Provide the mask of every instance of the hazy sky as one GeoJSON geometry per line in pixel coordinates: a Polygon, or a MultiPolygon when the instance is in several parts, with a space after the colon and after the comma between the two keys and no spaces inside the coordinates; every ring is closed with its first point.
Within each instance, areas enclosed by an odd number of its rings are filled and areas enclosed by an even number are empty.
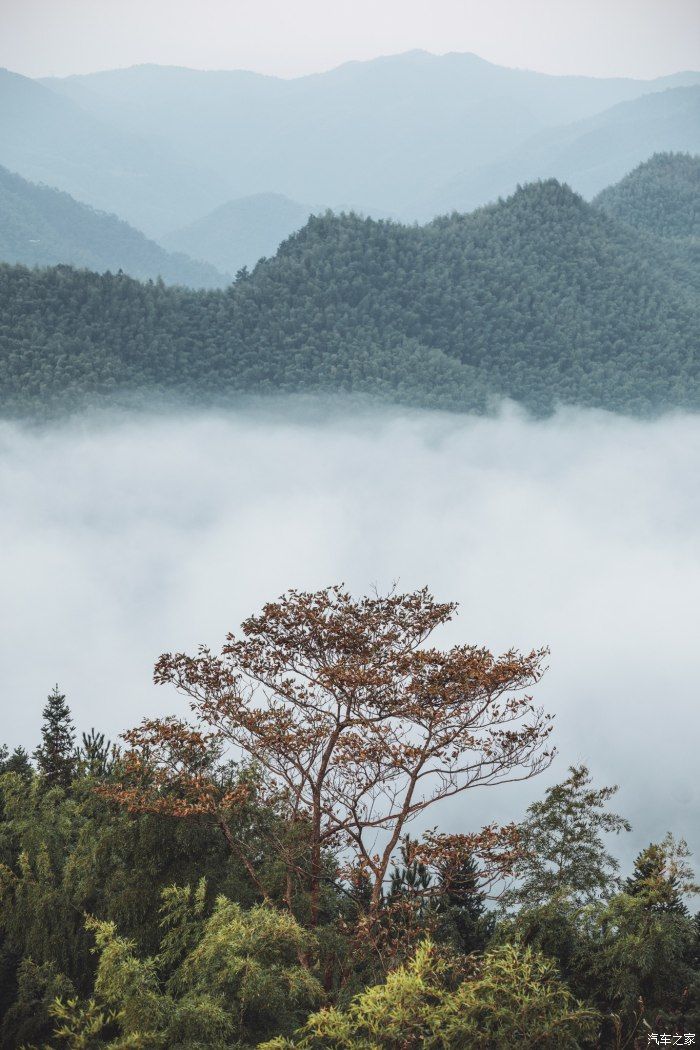
{"type": "Polygon", "coordinates": [[[0,0],[0,64],[26,75],[62,75],[148,62],[206,68],[243,68],[285,76],[319,71],[349,60],[419,48],[436,52],[471,51],[500,64],[530,68],[546,72],[649,77],[700,66],[700,5],[697,0],[432,0],[181,0],[0,0]]]}
{"type": "Polygon", "coordinates": [[[620,782],[620,806],[637,828],[624,849],[630,853],[669,829],[686,834],[700,854],[700,789],[696,769],[700,720],[699,687],[691,669],[700,617],[700,494],[687,480],[696,476],[700,457],[700,418],[678,416],[647,423],[591,412],[568,412],[540,424],[512,414],[499,419],[392,411],[353,418],[334,411],[331,425],[310,421],[292,405],[271,404],[266,414],[178,414],[92,425],[82,418],[47,431],[0,423],[0,578],[3,582],[0,637],[4,718],[0,740],[35,745],[44,698],[56,681],[66,691],[80,729],[93,725],[113,735],[149,714],[186,711],[174,691],[151,685],[152,663],[162,651],[218,644],[248,614],[289,587],[311,589],[344,580],[357,595],[398,582],[405,590],[428,584],[441,600],[460,600],[462,611],[441,640],[485,644],[496,650],[551,645],[550,669],[535,694],[556,717],[557,763],[541,781],[473,794],[449,807],[439,820],[460,831],[486,821],[518,818],[523,805],[575,762],[588,761],[598,782],[620,782]]]}

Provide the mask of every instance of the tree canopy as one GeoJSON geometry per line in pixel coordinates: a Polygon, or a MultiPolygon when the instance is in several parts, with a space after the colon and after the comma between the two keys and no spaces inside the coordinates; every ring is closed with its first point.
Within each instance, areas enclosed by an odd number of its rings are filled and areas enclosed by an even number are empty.
{"type": "Polygon", "coordinates": [[[661,237],[698,240],[700,233],[700,157],[685,153],[658,153],[636,168],[618,183],[602,191],[595,199],[594,204],[609,214],[636,228],[661,237]]]}
{"type": "Polygon", "coordinates": [[[93,728],[77,742],[67,701],[57,686],[49,698],[34,763],[23,749],[0,748],[0,1046],[5,1050],[254,1050],[351,1050],[461,1050],[468,1046],[640,1050],[650,1033],[695,1033],[700,1019],[700,919],[689,911],[696,885],[686,844],[670,835],[645,847],[623,880],[606,836],[629,827],[609,806],[616,789],[596,786],[587,768],[576,766],[510,825],[448,833],[437,827],[414,839],[402,832],[421,793],[410,790],[416,769],[429,771],[418,811],[458,790],[537,772],[548,760],[548,724],[522,695],[541,675],[540,655],[495,657],[477,646],[434,647],[430,636],[455,610],[423,591],[355,599],[338,586],[315,593],[289,592],[245,621],[240,634],[229,636],[221,654],[165,655],[157,662],[157,680],[176,685],[192,705],[196,726],[170,718],[126,734],[126,745],[114,746],[93,728]],[[363,832],[380,835],[371,850],[363,832]]]}
{"type": "Polygon", "coordinates": [[[179,397],[190,403],[227,403],[239,395],[302,392],[353,394],[397,403],[485,412],[504,395],[541,414],[562,402],[642,414],[672,407],[698,408],[700,394],[697,364],[697,268],[688,255],[635,230],[586,203],[566,187],[552,180],[523,187],[511,198],[468,215],[451,215],[421,227],[333,214],[314,217],[269,260],[262,260],[224,292],[197,292],[136,282],[120,274],[99,276],[62,267],[39,271],[0,266],[0,361],[0,408],[5,414],[52,413],[93,403],[179,397]]]}

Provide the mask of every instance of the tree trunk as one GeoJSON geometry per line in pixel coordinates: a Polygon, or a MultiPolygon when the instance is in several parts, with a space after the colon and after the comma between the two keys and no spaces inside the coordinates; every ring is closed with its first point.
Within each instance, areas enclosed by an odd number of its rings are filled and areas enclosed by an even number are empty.
{"type": "Polygon", "coordinates": [[[257,876],[254,868],[250,861],[245,855],[242,849],[235,839],[225,819],[221,817],[218,822],[227,844],[231,852],[239,858],[243,864],[249,876],[266,903],[271,903],[269,895],[260,882],[257,876]]]}
{"type": "Polygon", "coordinates": [[[313,802],[310,883],[310,924],[313,929],[318,925],[320,909],[321,859],[321,836],[320,832],[321,814],[320,797],[315,796],[313,802]]]}

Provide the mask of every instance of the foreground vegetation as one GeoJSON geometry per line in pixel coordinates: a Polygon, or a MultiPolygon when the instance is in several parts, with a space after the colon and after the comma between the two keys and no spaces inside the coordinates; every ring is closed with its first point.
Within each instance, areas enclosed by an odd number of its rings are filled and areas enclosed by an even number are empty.
{"type": "Polygon", "coordinates": [[[651,1033],[696,1033],[700,1019],[700,916],[692,917],[684,899],[696,892],[685,844],[669,836],[641,851],[629,873],[622,874],[608,844],[630,827],[611,807],[616,788],[594,786],[586,767],[575,767],[531,805],[518,824],[410,837],[407,824],[441,798],[538,775],[554,761],[550,719],[529,696],[542,675],[545,651],[497,656],[475,646],[429,647],[430,635],[456,611],[423,591],[355,600],[338,587],[311,594],[290,592],[229,635],[220,653],[166,654],[156,663],[155,682],[173,685],[187,698],[193,719],[146,720],[117,749],[93,730],[78,743],[65,698],[56,687],[45,704],[40,744],[33,753],[3,750],[0,762],[0,1037],[2,1047],[101,1048],[381,1048],[642,1047],[651,1033]]]}

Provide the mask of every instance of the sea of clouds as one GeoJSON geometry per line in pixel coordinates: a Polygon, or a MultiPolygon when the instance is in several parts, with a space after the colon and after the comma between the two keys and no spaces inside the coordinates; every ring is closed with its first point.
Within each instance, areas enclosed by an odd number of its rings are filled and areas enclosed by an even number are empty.
{"type": "Polygon", "coordinates": [[[700,727],[700,679],[697,662],[700,615],[700,418],[678,415],[644,423],[594,412],[561,412],[548,421],[533,421],[508,408],[495,419],[422,412],[351,411],[338,404],[323,412],[291,402],[228,413],[172,413],[91,416],[44,428],[0,424],[0,662],[2,741],[35,747],[45,696],[56,682],[66,692],[79,730],[97,727],[113,737],[145,715],[185,710],[174,692],[151,685],[152,663],[163,650],[194,650],[200,641],[216,646],[245,616],[290,587],[312,589],[343,580],[357,594],[397,584],[407,590],[427,584],[440,599],[460,601],[460,613],[439,640],[483,643],[496,650],[551,646],[550,669],[536,696],[556,716],[555,739],[560,753],[553,767],[535,782],[468,793],[436,816],[444,827],[463,830],[492,819],[514,819],[574,762],[587,762],[598,783],[620,783],[617,808],[633,821],[636,831],[618,846],[626,860],[643,844],[672,828],[700,851],[700,789],[695,771],[700,727]]]}

